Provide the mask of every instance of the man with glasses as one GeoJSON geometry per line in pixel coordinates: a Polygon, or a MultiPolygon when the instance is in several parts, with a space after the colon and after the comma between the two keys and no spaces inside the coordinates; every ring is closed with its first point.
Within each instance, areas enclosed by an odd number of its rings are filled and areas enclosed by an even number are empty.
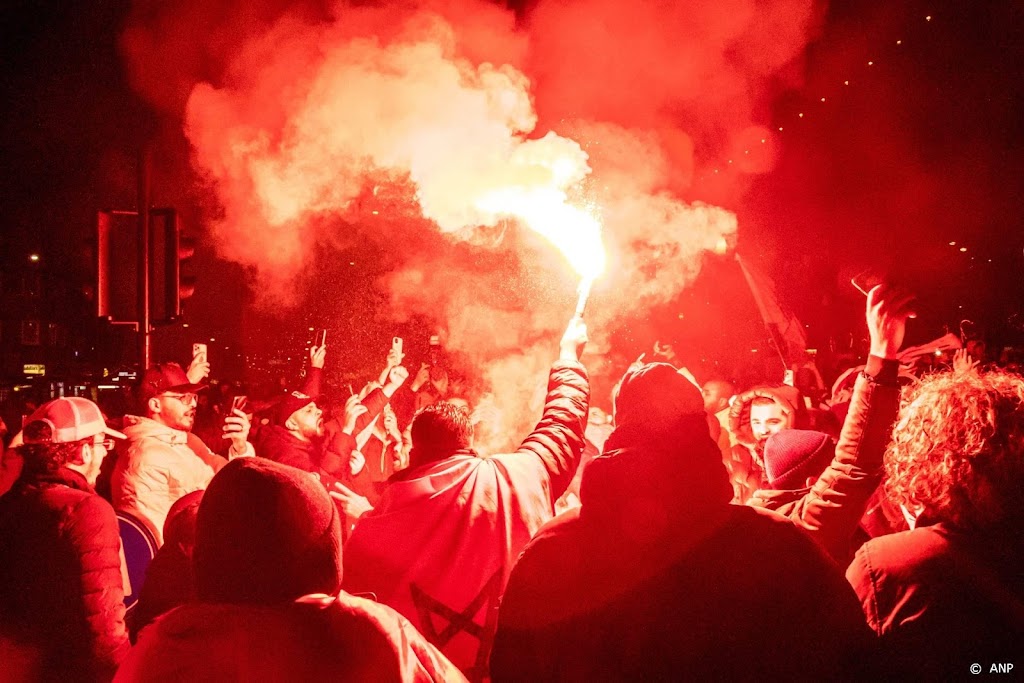
{"type": "Polygon", "coordinates": [[[23,430],[24,443],[16,449],[24,464],[11,490],[0,499],[0,624],[0,677],[9,680],[109,680],[129,649],[125,620],[118,525],[113,508],[92,490],[103,459],[112,447],[113,438],[124,439],[124,434],[108,429],[97,405],[82,397],[59,398],[39,407],[23,430]]]}
{"type": "MultiPolygon", "coordinates": [[[[120,453],[112,476],[112,494],[115,508],[129,512],[148,524],[161,545],[163,525],[170,507],[181,497],[194,491],[205,489],[214,475],[228,461],[215,453],[191,432],[195,421],[198,391],[205,389],[205,385],[192,383],[178,363],[165,363],[149,368],[144,375],[138,391],[143,410],[143,416],[125,415],[125,431],[128,440],[124,452],[120,453]]],[[[242,411],[235,409],[224,419],[223,438],[231,440],[228,458],[254,456],[253,446],[247,441],[251,423],[242,411]]]]}

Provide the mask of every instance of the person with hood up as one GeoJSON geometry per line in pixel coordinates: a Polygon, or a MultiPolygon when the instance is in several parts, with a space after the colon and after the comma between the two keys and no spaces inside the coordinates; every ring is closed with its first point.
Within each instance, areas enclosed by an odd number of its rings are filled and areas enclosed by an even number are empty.
{"type": "Polygon", "coordinates": [[[566,512],[544,527],[526,547],[512,571],[500,610],[490,669],[494,681],[721,680],[829,680],[864,677],[860,667],[871,644],[856,602],[836,564],[803,532],[783,517],[762,509],[730,504],[733,492],[717,444],[712,440],[700,390],[667,364],[657,363],[626,372],[614,400],[615,430],[583,475],[580,508],[566,512]]]}
{"type": "Polygon", "coordinates": [[[391,609],[341,591],[342,557],[339,511],[322,486],[307,473],[260,457],[229,462],[214,478],[199,505],[193,559],[197,601],[172,610],[143,631],[138,642],[118,671],[116,681],[309,681],[332,680],[371,681],[463,681],[461,674],[402,617],[391,609]]]}
{"type": "Polygon", "coordinates": [[[745,503],[752,493],[765,485],[763,453],[765,443],[770,435],[786,429],[807,428],[808,424],[806,412],[797,390],[788,386],[774,387],[756,387],[736,396],[729,409],[729,431],[734,441],[727,466],[734,489],[734,503],[745,503]]]}
{"type": "Polygon", "coordinates": [[[755,492],[747,504],[774,509],[811,533],[836,561],[845,566],[852,558],[851,543],[870,500],[882,481],[882,458],[899,404],[898,357],[913,299],[908,292],[879,285],[868,293],[866,316],[871,346],[867,364],[856,380],[849,408],[837,444],[826,433],[790,428],[768,436],[763,453],[767,486],[755,492]]]}
{"type": "MultiPolygon", "coordinates": [[[[164,363],[145,370],[138,394],[145,412],[143,416],[125,415],[124,431],[128,439],[125,450],[119,454],[112,476],[111,489],[115,509],[128,512],[147,524],[159,543],[163,544],[162,531],[170,506],[181,497],[196,490],[205,489],[216,472],[228,461],[214,453],[197,437],[191,433],[195,420],[198,393],[205,385],[193,383],[177,363],[164,363]]],[[[248,439],[250,421],[243,411],[236,409],[224,419],[223,438],[231,440],[229,458],[254,456],[254,450],[248,439]]]]}
{"type": "MultiPolygon", "coordinates": [[[[346,547],[346,589],[355,593],[369,592],[406,616],[472,680],[486,679],[488,657],[496,623],[498,602],[515,559],[534,533],[553,516],[553,504],[570,483],[584,445],[584,430],[588,415],[589,385],[586,369],[578,360],[586,342],[586,327],[581,318],[572,318],[560,342],[560,355],[550,371],[544,410],[538,425],[515,452],[484,457],[473,451],[473,427],[468,410],[443,401],[426,407],[413,419],[410,467],[393,475],[376,508],[362,514],[346,547]]],[[[351,493],[341,490],[335,495],[348,510],[353,503],[351,493]]]]}
{"type": "Polygon", "coordinates": [[[112,506],[93,491],[103,458],[112,447],[112,438],[123,439],[124,435],[108,428],[97,405],[81,397],[58,398],[38,408],[23,431],[24,443],[18,448],[24,466],[12,489],[0,499],[0,677],[4,680],[67,681],[109,681],[129,648],[126,626],[118,523],[112,506]]]}

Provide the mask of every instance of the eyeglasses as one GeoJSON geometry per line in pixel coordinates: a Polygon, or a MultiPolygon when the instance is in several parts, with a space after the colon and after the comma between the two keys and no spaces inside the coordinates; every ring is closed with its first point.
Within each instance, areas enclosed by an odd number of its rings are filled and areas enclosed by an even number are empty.
{"type": "Polygon", "coordinates": [[[186,405],[197,403],[198,398],[197,394],[193,393],[178,394],[164,393],[161,397],[173,398],[186,405]]]}
{"type": "Polygon", "coordinates": [[[93,443],[94,446],[103,446],[107,451],[113,450],[115,446],[115,441],[111,438],[103,438],[105,439],[95,440],[93,443]]]}

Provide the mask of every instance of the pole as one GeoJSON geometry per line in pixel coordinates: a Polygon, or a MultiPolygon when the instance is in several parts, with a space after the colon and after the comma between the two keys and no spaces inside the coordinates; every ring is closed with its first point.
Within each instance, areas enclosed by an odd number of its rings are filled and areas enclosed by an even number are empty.
{"type": "Polygon", "coordinates": [[[150,190],[150,157],[148,147],[144,146],[140,151],[138,163],[137,189],[138,211],[138,308],[139,313],[138,332],[140,375],[150,366],[151,354],[150,319],[150,249],[149,208],[151,203],[150,190]]]}

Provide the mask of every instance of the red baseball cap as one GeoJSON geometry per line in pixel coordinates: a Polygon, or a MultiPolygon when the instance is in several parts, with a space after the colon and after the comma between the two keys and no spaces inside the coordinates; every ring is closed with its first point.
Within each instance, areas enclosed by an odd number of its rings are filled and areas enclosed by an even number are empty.
{"type": "Polygon", "coordinates": [[[191,383],[182,367],[176,363],[170,362],[156,365],[147,369],[140,383],[139,392],[143,401],[169,391],[174,391],[186,393],[193,393],[207,388],[206,384],[199,384],[191,383]]]}
{"type": "MultiPolygon", "coordinates": [[[[127,438],[124,434],[108,427],[98,406],[90,400],[79,397],[63,397],[51,401],[38,408],[29,418],[28,422],[41,421],[48,424],[53,436],[46,442],[55,443],[69,443],[92,437],[102,433],[120,439],[127,438]]],[[[26,439],[26,443],[34,441],[26,439]]]]}

